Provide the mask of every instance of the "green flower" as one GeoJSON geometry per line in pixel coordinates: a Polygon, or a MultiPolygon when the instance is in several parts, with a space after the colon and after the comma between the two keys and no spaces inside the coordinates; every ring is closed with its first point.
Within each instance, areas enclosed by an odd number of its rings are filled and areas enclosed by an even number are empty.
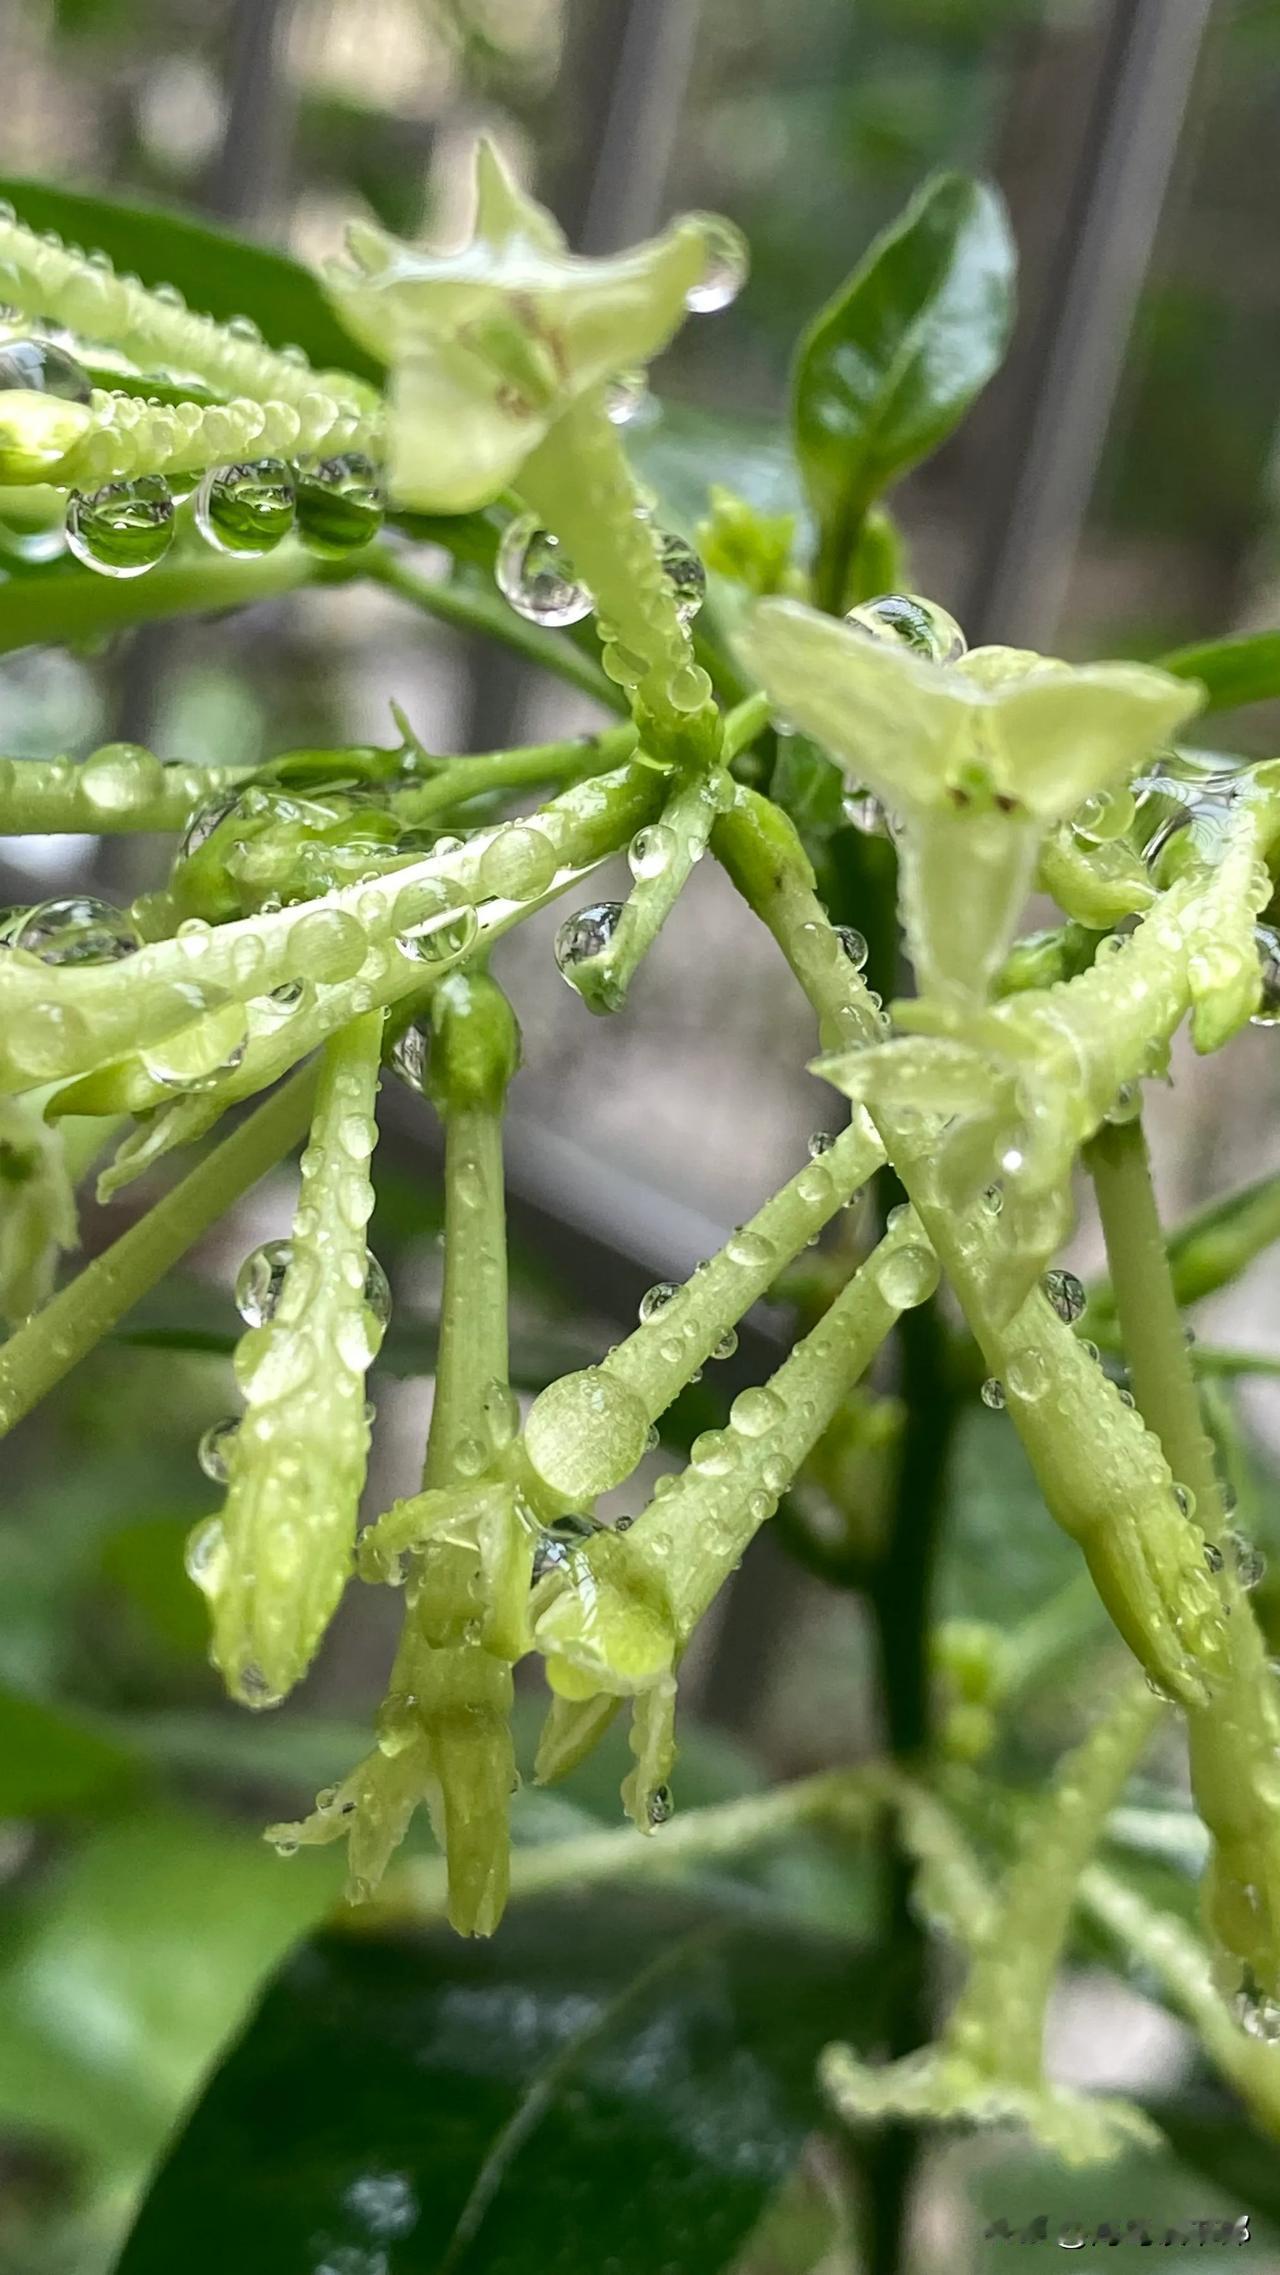
{"type": "Polygon", "coordinates": [[[490,143],[481,141],[477,154],[477,213],[469,243],[449,255],[411,246],[367,224],[348,234],[355,271],[337,270],[329,280],[335,309],[350,333],[391,366],[390,485],[398,501],[427,511],[462,512],[486,504],[513,483],[525,459],[572,403],[622,369],[645,363],[667,344],[682,320],[688,292],[704,272],[708,248],[703,224],[689,217],[627,253],[597,259],[572,256],[552,215],[520,191],[490,143]]]}
{"type": "Polygon", "coordinates": [[[780,713],[824,744],[842,764],[852,784],[873,790],[900,826],[900,886],[904,924],[922,990],[955,999],[986,995],[1032,884],[1037,853],[1044,836],[1089,796],[1123,779],[1196,710],[1201,690],[1148,667],[1110,662],[1077,669],[1022,651],[986,647],[944,666],[787,599],[762,601],[739,647],[780,713]]]}

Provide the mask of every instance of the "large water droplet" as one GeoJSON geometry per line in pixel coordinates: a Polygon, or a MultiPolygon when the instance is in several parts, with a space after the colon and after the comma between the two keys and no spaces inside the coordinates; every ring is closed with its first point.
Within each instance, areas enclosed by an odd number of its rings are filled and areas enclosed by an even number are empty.
{"type": "Polygon", "coordinates": [[[578,581],[558,539],[539,524],[535,515],[526,514],[513,519],[503,534],[495,560],[495,577],[500,590],[514,610],[531,622],[552,628],[572,625],[591,613],[592,595],[578,581]]]}
{"type": "Polygon", "coordinates": [[[641,1298],[638,1308],[639,1321],[643,1324],[648,1323],[667,1307],[681,1292],[680,1284],[670,1281],[661,1281],[653,1285],[641,1298]]]}
{"type": "Polygon", "coordinates": [[[749,270],[749,255],[745,237],[731,222],[716,214],[700,214],[692,217],[700,227],[704,248],[704,264],[701,276],[686,292],[686,307],[693,313],[715,313],[730,305],[741,291],[749,270]]]}
{"type": "Polygon", "coordinates": [[[674,598],[677,613],[683,623],[691,622],[702,607],[706,591],[706,571],[701,559],[693,547],[678,533],[667,531],[658,533],[659,552],[662,570],[674,598]]]}
{"type": "Polygon", "coordinates": [[[90,401],[93,389],[89,375],[70,354],[47,339],[21,338],[7,340],[0,344],[0,391],[18,390],[49,394],[63,400],[84,404],[90,401]]]}
{"type": "Polygon", "coordinates": [[[327,559],[339,559],[368,544],[378,534],[385,516],[385,498],[377,470],[368,458],[358,454],[344,454],[328,458],[303,460],[295,466],[297,535],[308,551],[327,559]]]}
{"type": "Polygon", "coordinates": [[[230,1481],[230,1464],[232,1452],[240,1429],[239,1417],[228,1417],[209,1426],[200,1438],[197,1449],[197,1458],[201,1469],[211,1481],[225,1486],[230,1481]]]}
{"type": "Polygon", "coordinates": [[[603,902],[580,909],[560,926],[555,937],[554,950],[556,963],[562,975],[573,985],[577,966],[603,953],[612,939],[622,914],[622,903],[603,902]]]}
{"type": "Polygon", "coordinates": [[[243,1003],[229,997],[221,1002],[212,1001],[212,991],[206,991],[206,1007],[195,1018],[161,1039],[140,1049],[140,1062],[151,1078],[167,1087],[188,1090],[212,1088],[223,1074],[234,1069],[243,1058],[247,1040],[247,1017],[243,1003]]]}
{"type": "Polygon", "coordinates": [[[5,945],[31,955],[52,966],[74,966],[114,962],[136,951],[141,945],[140,936],[122,910],[94,897],[79,895],[45,901],[19,913],[4,930],[5,945]]]}
{"type": "Polygon", "coordinates": [[[139,745],[121,742],[102,746],[87,757],[79,775],[79,787],[90,805],[103,814],[120,814],[142,804],[162,791],[165,784],[165,772],[161,763],[151,752],[139,745]]]}
{"type": "Polygon", "coordinates": [[[675,833],[664,823],[656,823],[637,832],[628,849],[628,863],[634,877],[640,880],[658,876],[665,871],[677,849],[675,833]]]}
{"type": "Polygon", "coordinates": [[[862,970],[867,963],[869,951],[867,942],[862,934],[854,928],[846,926],[837,926],[836,936],[845,955],[857,970],[862,970]]]}
{"type": "Polygon", "coordinates": [[[73,492],[67,501],[65,531],[68,548],[86,566],[100,574],[121,580],[137,577],[159,563],[170,548],[174,533],[174,502],[170,488],[161,476],[143,475],[133,480],[113,482],[92,493],[73,492]]]}
{"type": "Polygon", "coordinates": [[[1074,1324],[1082,1315],[1086,1307],[1087,1299],[1085,1288],[1077,1276],[1069,1271],[1059,1268],[1054,1268],[1045,1272],[1041,1280],[1041,1288],[1055,1313],[1065,1324],[1074,1324]]]}
{"type": "Polygon", "coordinates": [[[1006,1406],[1006,1394],[1002,1383],[998,1378],[990,1377],[982,1382],[980,1394],[982,1402],[989,1408],[998,1411],[1006,1406]]]}
{"type": "Polygon", "coordinates": [[[876,1279],[885,1301],[898,1309],[909,1309],[923,1302],[935,1292],[940,1274],[938,1262],[932,1250],[921,1242],[910,1242],[890,1251],[876,1267],[876,1279]]]}
{"type": "Polygon", "coordinates": [[[545,891],[555,876],[558,866],[557,854],[550,840],[542,830],[526,824],[512,824],[498,831],[483,852],[478,865],[478,879],[485,892],[497,898],[515,901],[531,899],[545,891]]]}
{"type": "MultiPolygon", "coordinates": [[[[208,1595],[216,1593],[227,1555],[224,1529],[221,1520],[214,1516],[195,1527],[187,1538],[184,1554],[185,1570],[195,1585],[208,1595]]],[[[230,1421],[214,1425],[201,1442],[201,1465],[216,1482],[226,1483],[226,1472],[207,1468],[204,1457],[204,1447],[218,1432],[234,1434],[238,1424],[230,1421]]]]}
{"type": "Polygon", "coordinates": [[[781,1396],[768,1386],[757,1386],[743,1390],[733,1401],[730,1410],[730,1424],[739,1434],[754,1438],[765,1435],[784,1419],[786,1409],[781,1396]]]}
{"type": "Polygon", "coordinates": [[[844,622],[880,641],[900,644],[930,661],[945,664],[955,663],[966,653],[967,643],[961,627],[947,611],[919,595],[894,593],[879,596],[850,610],[844,622]]]}
{"type": "Polygon", "coordinates": [[[390,1320],[392,1309],[392,1296],[387,1274],[376,1256],[369,1250],[366,1257],[366,1272],[363,1294],[364,1304],[372,1314],[380,1330],[384,1331],[390,1320]]]}
{"type": "Polygon", "coordinates": [[[589,1502],[629,1476],[644,1454],[649,1424],[647,1412],[635,1392],[601,1368],[592,1368],[559,1378],[540,1393],[529,1413],[525,1434],[526,1451],[535,1471],[551,1491],[572,1503],[589,1502]]]}
{"type": "Polygon", "coordinates": [[[198,807],[192,816],[180,844],[179,857],[183,859],[191,858],[198,853],[220,825],[235,811],[240,802],[238,792],[220,794],[206,801],[198,807]]]}
{"type": "Polygon", "coordinates": [[[274,1315],[287,1271],[293,1259],[293,1243],[287,1239],[275,1239],[263,1243],[245,1258],[236,1277],[234,1298],[238,1312],[250,1327],[260,1327],[268,1323],[274,1315]]]}
{"type": "Polygon", "coordinates": [[[295,513],[295,491],[290,469],[282,460],[267,458],[209,469],[196,492],[195,517],[201,535],[217,550],[237,557],[258,558],[270,552],[293,528],[295,513]]]}
{"type": "Polygon", "coordinates": [[[674,1812],[674,1802],[670,1787],[665,1784],[659,1784],[653,1791],[648,1801],[647,1818],[651,1827],[657,1829],[669,1822],[674,1812]]]}

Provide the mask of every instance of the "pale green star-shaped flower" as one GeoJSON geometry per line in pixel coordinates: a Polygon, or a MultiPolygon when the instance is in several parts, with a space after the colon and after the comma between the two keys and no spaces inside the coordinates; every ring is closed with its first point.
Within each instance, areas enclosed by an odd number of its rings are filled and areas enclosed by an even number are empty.
{"type": "Polygon", "coordinates": [[[348,235],[355,268],[330,273],[330,294],[337,313],[352,335],[388,363],[391,374],[389,486],[399,502],[428,511],[459,512],[480,507],[513,483],[523,462],[570,405],[619,371],[646,363],[670,341],[685,312],[687,294],[706,271],[706,224],[687,216],[653,239],[618,255],[591,259],[570,254],[554,217],[519,189],[491,144],[482,140],[477,151],[477,211],[472,237],[454,253],[411,246],[371,226],[358,225],[348,235]]]}
{"type": "Polygon", "coordinates": [[[780,714],[825,744],[856,786],[871,788],[899,824],[901,913],[920,984],[927,993],[968,1001],[987,993],[1031,886],[1037,853],[1045,834],[1091,795],[1122,780],[1199,707],[1201,690],[1154,669],[1124,662],[1072,667],[1022,651],[978,648],[954,664],[937,664],[789,599],[770,599],[759,604],[738,647],[780,714]]]}

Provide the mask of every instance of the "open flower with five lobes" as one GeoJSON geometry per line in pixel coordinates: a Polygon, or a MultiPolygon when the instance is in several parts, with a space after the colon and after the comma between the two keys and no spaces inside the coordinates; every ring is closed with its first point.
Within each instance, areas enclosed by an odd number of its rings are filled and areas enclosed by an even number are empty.
{"type": "Polygon", "coordinates": [[[872,789],[898,825],[902,918],[921,991],[956,1003],[985,998],[1031,887],[1037,854],[1045,834],[1091,796],[1124,780],[1200,706],[1201,690],[1160,671],[1131,663],[1103,663],[1077,668],[1025,651],[988,646],[941,663],[787,598],[760,602],[738,645],[779,713],[821,742],[841,764],[853,785],[872,789]]]}
{"type": "Polygon", "coordinates": [[[355,338],[390,365],[389,482],[397,501],[424,510],[459,513],[480,507],[514,482],[525,459],[573,402],[620,371],[646,363],[669,342],[708,267],[710,229],[726,231],[730,225],[686,216],[655,238],[620,254],[597,258],[572,256],[552,215],[520,190],[490,142],[480,141],[476,165],[477,201],[473,235],[459,250],[445,254],[407,244],[366,223],[353,227],[347,238],[355,269],[334,268],[328,282],[335,311],[355,338]]]}

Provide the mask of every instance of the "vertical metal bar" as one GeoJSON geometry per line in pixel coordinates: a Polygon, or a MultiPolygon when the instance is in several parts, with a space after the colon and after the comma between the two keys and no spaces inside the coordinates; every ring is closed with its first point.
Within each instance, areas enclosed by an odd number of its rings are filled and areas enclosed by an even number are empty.
{"type": "Polygon", "coordinates": [[[262,215],[279,183],[292,133],[292,114],[284,99],[278,59],[293,0],[236,0],[230,18],[227,121],[221,147],[212,165],[202,201],[209,212],[230,220],[251,221],[262,215]]]}
{"type": "Polygon", "coordinates": [[[1024,391],[1000,435],[1001,462],[1009,471],[989,486],[989,511],[963,613],[971,638],[1040,647],[1054,636],[1111,419],[1134,315],[1150,261],[1213,0],[1114,0],[1106,27],[1099,83],[1064,216],[1061,244],[1038,332],[1027,361],[1024,391]]]}

